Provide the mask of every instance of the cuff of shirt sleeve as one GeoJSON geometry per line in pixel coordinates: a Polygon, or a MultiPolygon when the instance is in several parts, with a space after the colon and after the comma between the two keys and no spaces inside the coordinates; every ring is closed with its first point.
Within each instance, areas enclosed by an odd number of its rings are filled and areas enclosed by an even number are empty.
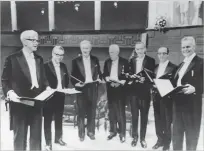
{"type": "Polygon", "coordinates": [[[13,90],[9,90],[7,93],[7,98],[8,98],[10,93],[15,91],[13,90]]]}

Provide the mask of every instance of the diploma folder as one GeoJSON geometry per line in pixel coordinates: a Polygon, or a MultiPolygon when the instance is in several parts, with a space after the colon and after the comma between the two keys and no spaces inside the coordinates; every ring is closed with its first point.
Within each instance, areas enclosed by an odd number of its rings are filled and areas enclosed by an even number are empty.
{"type": "Polygon", "coordinates": [[[179,93],[182,89],[186,87],[187,86],[182,85],[184,86],[178,86],[174,88],[170,80],[166,79],[153,79],[157,89],[158,89],[159,94],[160,92],[161,97],[165,97],[175,95],[173,94],[179,93]]]}
{"type": "Polygon", "coordinates": [[[72,89],[70,88],[66,89],[56,89],[46,90],[44,91],[34,98],[26,97],[20,97],[20,99],[22,102],[23,104],[23,101],[32,101],[36,102],[34,101],[39,101],[43,102],[48,100],[55,94],[53,93],[60,92],[58,93],[73,94],[80,93],[82,92],[75,90],[73,87],[72,89]]]}

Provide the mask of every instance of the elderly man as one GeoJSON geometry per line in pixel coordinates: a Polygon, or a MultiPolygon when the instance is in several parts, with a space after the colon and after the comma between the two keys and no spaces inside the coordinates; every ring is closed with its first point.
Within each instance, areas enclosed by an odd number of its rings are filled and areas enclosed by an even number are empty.
{"type": "Polygon", "coordinates": [[[173,150],[183,150],[183,138],[185,132],[186,140],[186,150],[196,150],[199,137],[201,120],[202,108],[202,104],[203,82],[203,59],[197,56],[195,52],[196,48],[196,44],[194,38],[190,36],[187,37],[183,37],[181,41],[181,51],[184,57],[185,57],[182,63],[178,67],[177,71],[175,73],[173,81],[174,86],[180,86],[182,85],[187,86],[179,93],[174,95],[173,100],[174,100],[173,105],[173,150]]]}
{"type": "MultiPolygon", "coordinates": [[[[50,100],[45,103],[44,110],[44,130],[46,142],[46,150],[51,150],[52,148],[52,142],[51,135],[52,137],[51,130],[51,123],[54,115],[55,127],[55,143],[57,143],[63,146],[67,144],[62,140],[62,119],[64,108],[65,94],[63,93],[55,93],[55,94],[50,100]]],[[[51,88],[56,89],[61,89],[68,88],[69,79],[66,65],[62,62],[64,54],[64,48],[60,46],[55,46],[52,51],[52,59],[45,63],[45,71],[48,82],[51,88]]]]}
{"type": "Polygon", "coordinates": [[[37,50],[38,44],[38,33],[32,30],[27,30],[22,32],[20,36],[21,41],[24,47],[19,51],[7,57],[5,63],[3,70],[2,77],[2,86],[5,97],[6,95],[10,100],[10,108],[12,128],[14,133],[14,150],[26,150],[27,136],[28,126],[30,126],[30,150],[41,150],[41,141],[42,119],[42,112],[41,103],[35,102],[34,106],[28,106],[21,103],[20,97],[29,97],[33,98],[39,94],[47,88],[48,84],[47,80],[45,76],[43,61],[42,57],[41,57],[34,52],[37,50]]]}
{"type": "MultiPolygon", "coordinates": [[[[154,110],[155,124],[156,134],[158,139],[156,143],[153,147],[153,149],[157,149],[162,146],[163,146],[163,150],[169,150],[169,148],[171,141],[171,133],[172,113],[172,100],[167,98],[161,98],[161,97],[157,90],[155,88],[154,92],[153,103],[154,110]]],[[[173,70],[177,67],[168,60],[169,54],[169,49],[165,47],[160,47],[157,53],[159,61],[159,64],[155,66],[154,72],[156,76],[156,78],[166,78],[171,80],[173,70]]]]}
{"type": "MultiPolygon", "coordinates": [[[[147,146],[145,139],[147,125],[149,108],[150,106],[150,85],[148,81],[145,77],[141,77],[140,80],[134,80],[134,81],[131,85],[131,98],[130,103],[131,107],[132,119],[132,135],[133,139],[131,144],[133,147],[137,145],[138,137],[138,124],[139,110],[140,112],[141,125],[140,128],[140,141],[142,148],[146,148],[147,146]]],[[[137,42],[135,46],[135,48],[134,52],[135,52],[137,56],[135,59],[134,57],[130,59],[129,66],[130,74],[132,75],[140,73],[144,68],[152,72],[154,72],[153,71],[155,67],[155,60],[145,54],[146,50],[146,45],[142,42],[137,42]]]]}
{"type": "Polygon", "coordinates": [[[99,59],[94,56],[90,55],[90,54],[92,47],[90,41],[85,40],[80,43],[80,47],[82,55],[72,60],[72,77],[71,81],[72,83],[76,88],[81,90],[82,92],[81,94],[77,94],[78,119],[78,133],[80,140],[80,141],[84,141],[85,137],[85,117],[87,117],[87,136],[92,140],[96,139],[95,138],[95,125],[96,107],[98,95],[98,82],[101,82],[100,77],[101,79],[102,75],[100,70],[99,59]]]}
{"type": "Polygon", "coordinates": [[[125,73],[129,72],[128,71],[128,62],[125,58],[119,57],[119,54],[120,50],[118,45],[114,44],[113,44],[109,46],[109,52],[110,58],[105,61],[104,68],[104,72],[103,74],[105,79],[107,83],[107,90],[108,102],[109,114],[110,130],[110,134],[107,139],[109,140],[116,136],[117,134],[117,124],[119,127],[119,135],[121,143],[125,142],[126,127],[125,106],[125,93],[124,85],[126,81],[125,73]]]}

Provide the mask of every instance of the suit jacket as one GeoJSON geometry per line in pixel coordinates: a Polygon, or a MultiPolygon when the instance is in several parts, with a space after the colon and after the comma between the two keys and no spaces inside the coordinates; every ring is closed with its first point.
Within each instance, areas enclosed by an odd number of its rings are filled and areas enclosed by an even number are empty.
{"type": "MultiPolygon", "coordinates": [[[[118,64],[118,79],[121,80],[125,80],[126,78],[124,74],[122,74],[122,72],[127,73],[128,71],[128,61],[125,59],[121,57],[119,57],[118,64]]],[[[106,60],[104,64],[104,69],[103,76],[104,78],[108,76],[110,76],[111,68],[112,64],[112,60],[110,58],[106,60]]]]}
{"type": "MultiPolygon", "coordinates": [[[[21,96],[30,97],[34,97],[41,93],[44,89],[45,90],[48,85],[47,79],[46,79],[42,57],[34,53],[36,63],[37,81],[38,79],[39,88],[31,90],[32,83],[29,68],[26,60],[24,56],[22,50],[18,52],[11,55],[6,58],[5,62],[1,79],[2,81],[2,87],[4,95],[7,96],[7,92],[10,90],[14,90],[17,95],[21,96]]],[[[12,102],[9,107],[10,109],[10,130],[12,130],[15,125],[14,126],[12,121],[14,113],[18,113],[19,110],[25,110],[25,115],[26,113],[25,106],[22,105],[18,103],[14,103],[12,102]]],[[[15,115],[17,116],[21,116],[20,113],[19,115],[15,115]]]]}
{"type": "MultiPolygon", "coordinates": [[[[169,62],[165,70],[163,75],[160,77],[158,78],[170,79],[168,80],[172,81],[173,75],[173,73],[177,66],[169,61],[169,62]]],[[[155,89],[154,92],[156,93],[155,96],[156,98],[154,99],[159,100],[161,99],[161,95],[160,97],[158,90],[155,89]]],[[[157,64],[154,70],[155,75],[157,75],[159,64],[157,64]]]]}
{"type": "MultiPolygon", "coordinates": [[[[80,56],[72,60],[72,70],[71,75],[83,82],[85,82],[85,70],[82,56],[80,56]]],[[[102,78],[102,74],[101,74],[99,61],[97,57],[91,55],[90,58],[91,65],[92,77],[93,81],[97,79],[99,76],[100,80],[102,78]]],[[[73,78],[71,78],[71,81],[74,86],[75,86],[76,82],[77,83],[79,82],[73,78]]]]}
{"type": "Polygon", "coordinates": [[[29,68],[27,62],[24,56],[22,51],[20,51],[11,55],[6,58],[4,66],[1,81],[2,79],[2,86],[5,97],[6,96],[8,91],[10,90],[14,90],[17,95],[21,96],[30,97],[34,97],[36,96],[44,90],[48,85],[47,79],[46,78],[44,69],[43,60],[40,56],[34,53],[36,63],[37,81],[38,79],[39,88],[35,90],[31,90],[32,83],[29,68]]]}
{"type": "MultiPolygon", "coordinates": [[[[134,94],[138,94],[136,95],[144,99],[149,99],[150,97],[150,87],[149,83],[134,83],[131,87],[131,92],[134,94]]],[[[145,56],[145,57],[143,61],[143,68],[145,68],[151,71],[152,72],[154,72],[155,64],[155,60],[152,58],[146,55],[145,56]]],[[[135,74],[136,72],[136,59],[134,58],[132,58],[129,63],[129,73],[131,74],[135,74]]]]}
{"type": "MultiPolygon", "coordinates": [[[[196,55],[191,62],[186,71],[181,81],[181,83],[182,85],[189,84],[195,87],[195,93],[190,95],[183,95],[186,96],[186,99],[194,98],[196,97],[201,98],[203,93],[203,59],[199,57],[196,55]]],[[[172,82],[175,87],[177,85],[177,81],[179,77],[178,74],[180,70],[181,66],[181,64],[180,64],[177,69],[174,75],[173,81],[172,82]]]]}
{"type": "MultiPolygon", "coordinates": [[[[51,88],[56,89],[58,84],[56,72],[52,61],[51,59],[50,61],[46,62],[44,66],[45,67],[45,71],[48,82],[51,88]]],[[[62,88],[68,88],[69,81],[69,77],[66,65],[64,63],[60,62],[60,72],[61,78],[62,88]]]]}

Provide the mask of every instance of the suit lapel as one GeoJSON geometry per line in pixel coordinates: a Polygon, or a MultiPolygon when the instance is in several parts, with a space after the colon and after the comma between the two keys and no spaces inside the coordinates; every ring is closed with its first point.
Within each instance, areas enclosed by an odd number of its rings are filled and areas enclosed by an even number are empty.
{"type": "Polygon", "coordinates": [[[82,57],[80,57],[77,61],[78,66],[81,73],[85,78],[85,72],[84,65],[82,57]]]}
{"type": "Polygon", "coordinates": [[[196,59],[197,56],[195,56],[189,65],[187,69],[184,74],[184,75],[189,71],[191,70],[194,65],[195,65],[196,59]]]}
{"type": "Polygon", "coordinates": [[[164,75],[170,72],[171,68],[171,63],[169,61],[168,65],[167,65],[163,75],[164,75]]]}
{"type": "Polygon", "coordinates": [[[40,60],[34,53],[36,67],[36,71],[38,83],[40,82],[40,60]]]}
{"type": "Polygon", "coordinates": [[[60,70],[61,80],[62,82],[65,74],[65,73],[63,69],[62,63],[60,63],[60,70]]]}
{"type": "Polygon", "coordinates": [[[118,65],[118,76],[120,76],[122,69],[122,63],[120,58],[119,56],[118,65]]]}
{"type": "Polygon", "coordinates": [[[133,69],[134,73],[136,73],[136,69],[137,65],[136,66],[137,61],[136,63],[136,58],[134,58],[133,61],[133,69]]]}
{"type": "Polygon", "coordinates": [[[57,77],[56,72],[54,68],[53,62],[51,60],[48,64],[49,67],[52,73],[57,77]]]}
{"type": "Polygon", "coordinates": [[[108,60],[107,64],[108,68],[108,71],[110,75],[111,70],[112,60],[110,60],[112,59],[108,60]]]}
{"type": "Polygon", "coordinates": [[[142,65],[142,69],[143,71],[143,67],[144,69],[147,61],[146,56],[146,55],[145,55],[142,65]]]}
{"type": "Polygon", "coordinates": [[[159,64],[158,64],[155,69],[154,73],[155,73],[156,76],[158,71],[159,65],[159,64]]]}
{"type": "Polygon", "coordinates": [[[17,58],[18,61],[22,71],[23,71],[24,74],[31,83],[31,77],[29,69],[28,64],[24,55],[23,54],[22,50],[17,58]]]}
{"type": "Polygon", "coordinates": [[[97,68],[97,65],[94,61],[90,55],[90,62],[91,66],[92,78],[94,76],[95,68],[97,68]]]}

